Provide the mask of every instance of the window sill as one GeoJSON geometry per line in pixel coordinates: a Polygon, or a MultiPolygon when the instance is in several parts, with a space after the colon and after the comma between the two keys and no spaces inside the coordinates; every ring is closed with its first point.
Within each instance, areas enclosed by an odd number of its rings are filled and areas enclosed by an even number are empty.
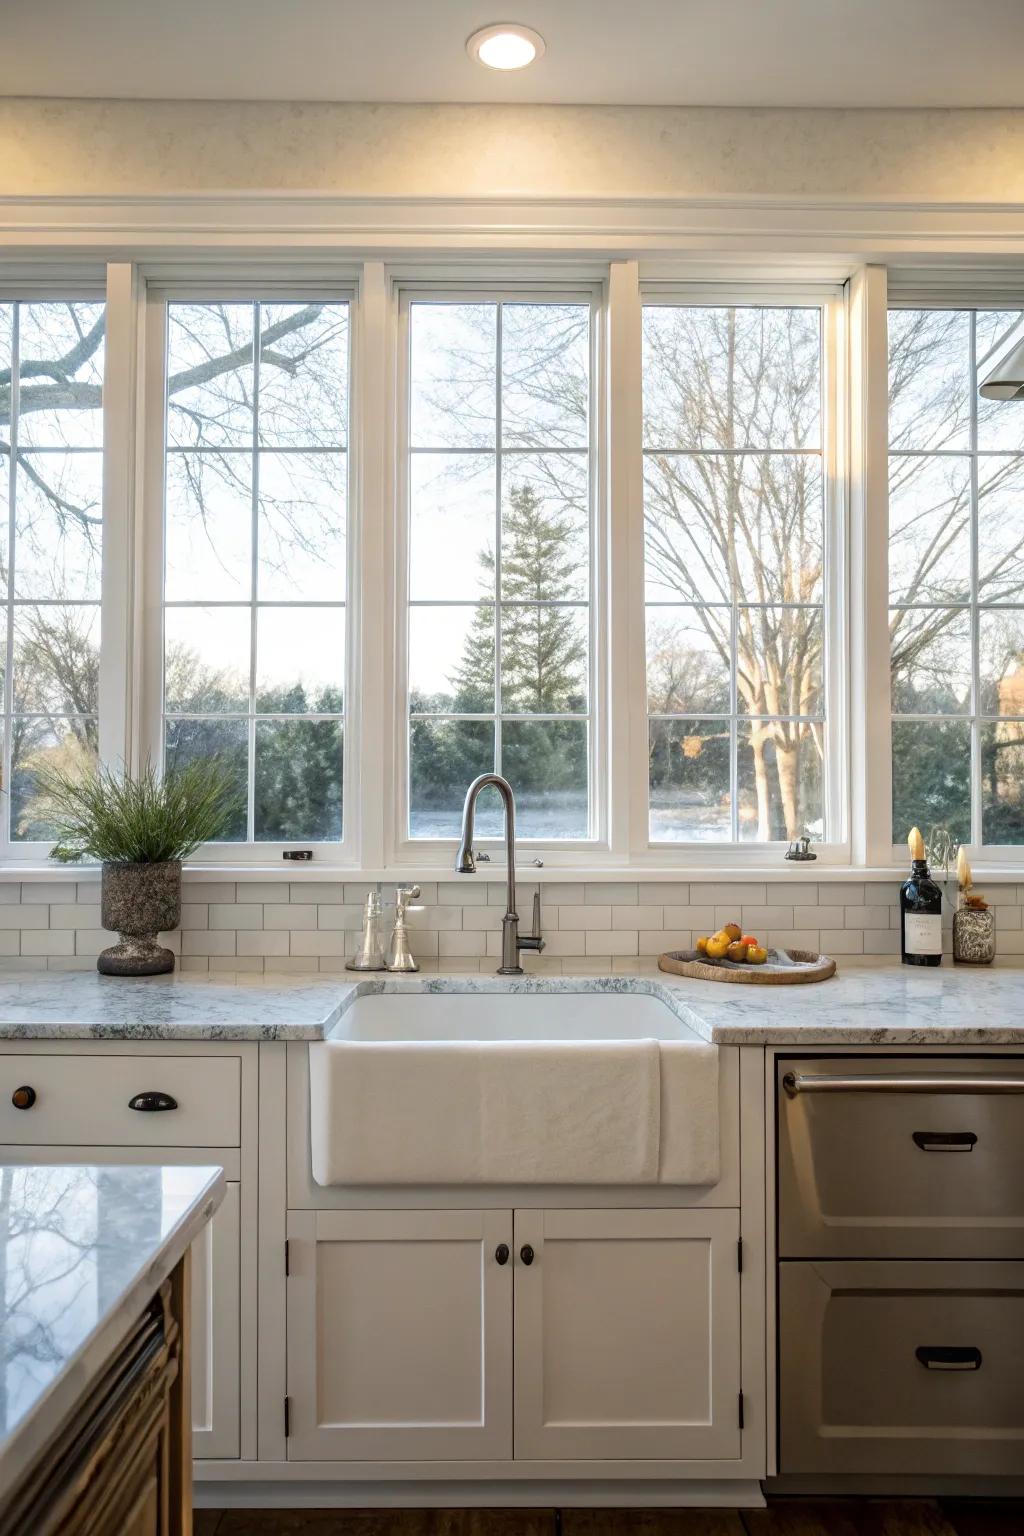
{"type": "MultiPolygon", "coordinates": [[[[784,863],[738,865],[725,863],[671,868],[635,865],[548,866],[538,871],[528,861],[517,864],[517,879],[524,884],[628,883],[663,884],[754,882],[759,883],[861,883],[900,880],[907,872],[906,863],[868,867],[829,864],[821,860],[806,864],[784,863]]],[[[505,864],[496,859],[470,877],[457,875],[450,865],[397,866],[380,868],[300,863],[291,866],[248,864],[187,864],[183,871],[190,881],[212,883],[251,880],[279,884],[435,882],[505,882],[505,864]]],[[[100,880],[99,865],[82,865],[0,864],[0,883],[87,883],[100,880]]],[[[1024,859],[1019,866],[971,864],[977,884],[1024,884],[1024,859]]]]}

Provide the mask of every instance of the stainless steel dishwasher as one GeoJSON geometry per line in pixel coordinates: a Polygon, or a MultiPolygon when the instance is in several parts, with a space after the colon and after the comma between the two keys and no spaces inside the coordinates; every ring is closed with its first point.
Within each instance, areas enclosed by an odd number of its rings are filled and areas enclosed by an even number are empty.
{"type": "Polygon", "coordinates": [[[992,1475],[1024,1473],[1024,1059],[994,1057],[887,1057],[851,1055],[777,1060],[779,1470],[782,1475],[992,1475]]]}

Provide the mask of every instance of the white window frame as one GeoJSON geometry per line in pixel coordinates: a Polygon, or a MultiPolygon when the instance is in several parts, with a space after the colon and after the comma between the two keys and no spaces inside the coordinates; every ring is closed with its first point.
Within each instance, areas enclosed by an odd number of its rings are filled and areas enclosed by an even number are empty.
{"type": "MultiPolygon", "coordinates": [[[[848,674],[848,539],[846,398],[848,309],[844,286],[830,283],[703,282],[644,277],[641,272],[636,314],[640,325],[643,307],[657,305],[762,307],[785,306],[819,308],[822,318],[822,466],[824,497],[825,572],[822,592],[826,752],[823,768],[823,796],[829,840],[813,845],[819,866],[846,866],[850,863],[849,764],[850,714],[848,674]]],[[[632,538],[638,549],[630,597],[636,616],[627,629],[634,652],[629,675],[640,682],[633,692],[635,704],[631,737],[638,745],[631,758],[633,815],[630,863],[655,868],[728,867],[779,867],[786,842],[652,842],[649,835],[646,682],[646,636],[643,564],[643,443],[636,441],[638,463],[631,480],[641,505],[631,520],[632,538]]],[[[636,368],[643,369],[638,338],[636,368]]]]}
{"type": "MultiPolygon", "coordinates": [[[[907,844],[895,841],[893,834],[891,780],[892,726],[894,720],[940,719],[965,722],[970,726],[970,797],[971,841],[966,845],[974,865],[997,869],[1020,869],[1024,862],[1024,845],[985,844],[981,841],[982,809],[980,722],[986,717],[974,711],[945,717],[895,716],[892,711],[888,640],[889,602],[888,566],[886,562],[884,615],[886,673],[877,683],[883,690],[890,785],[886,807],[879,807],[880,818],[887,831],[887,848],[894,864],[906,864],[907,844]]],[[[1024,311],[1024,282],[1015,286],[1004,273],[994,274],[981,271],[965,280],[962,273],[944,281],[941,272],[901,281],[897,273],[890,273],[885,297],[886,331],[889,310],[950,310],[963,312],[1008,309],[1024,311]]],[[[970,371],[972,433],[969,448],[951,451],[970,463],[972,508],[972,591],[965,608],[972,618],[972,704],[977,703],[979,686],[978,618],[987,605],[978,603],[976,587],[976,518],[978,451],[974,430],[977,420],[977,381],[972,328],[970,371]]],[[[888,487],[888,357],[886,350],[885,435],[886,498],[888,487]]],[[[886,519],[885,538],[887,550],[888,523],[886,519]]]]}
{"type": "MultiPolygon", "coordinates": [[[[168,304],[179,302],[294,302],[312,299],[349,304],[346,534],[344,736],[342,796],[342,839],[335,841],[312,840],[205,843],[192,862],[215,868],[273,867],[300,872],[309,866],[289,861],[284,855],[298,849],[311,849],[316,865],[355,868],[359,844],[357,790],[360,777],[350,744],[361,739],[357,655],[362,593],[359,578],[359,452],[356,425],[358,322],[358,280],[346,276],[314,279],[296,262],[291,279],[277,272],[241,274],[228,282],[215,275],[208,280],[187,275],[170,280],[163,276],[145,284],[145,368],[143,421],[144,457],[143,485],[137,530],[141,557],[141,642],[140,711],[131,754],[132,763],[162,763],[164,631],[163,572],[167,319],[168,304]]],[[[249,792],[251,796],[253,764],[249,762],[249,792]]]]}
{"type": "MultiPolygon", "coordinates": [[[[115,701],[117,668],[103,660],[115,654],[116,641],[106,639],[108,630],[117,628],[118,609],[124,610],[127,594],[115,597],[114,588],[120,573],[117,527],[112,515],[108,435],[112,368],[118,366],[109,346],[111,315],[107,281],[94,270],[84,269],[79,265],[68,265],[66,278],[48,275],[38,282],[28,278],[4,280],[0,274],[0,304],[30,303],[34,301],[102,303],[107,306],[104,340],[102,483],[103,523],[101,549],[101,595],[100,599],[101,651],[97,719],[100,762],[107,762],[122,748],[115,701]]],[[[13,661],[13,606],[10,592],[4,601],[6,661],[0,743],[2,759],[2,782],[5,788],[10,784],[10,739],[5,725],[12,715],[13,661]]],[[[13,840],[9,834],[9,806],[0,820],[0,868],[22,865],[47,866],[51,843],[37,840],[13,840]]],[[[13,475],[2,513],[7,523],[9,541],[14,539],[16,479],[13,475]]],[[[18,399],[17,371],[12,378],[12,397],[18,399]]],[[[18,453],[18,443],[12,440],[12,460],[18,453]]]]}
{"type": "MultiPolygon", "coordinates": [[[[386,865],[450,869],[457,839],[414,839],[409,836],[409,734],[408,689],[410,465],[410,305],[414,302],[540,302],[590,304],[590,414],[588,451],[591,536],[589,623],[589,725],[588,758],[591,835],[585,839],[548,840],[518,837],[526,856],[552,866],[607,865],[610,856],[608,788],[608,678],[611,628],[606,575],[608,529],[607,496],[603,472],[607,426],[605,404],[606,284],[599,280],[566,280],[565,274],[531,277],[530,263],[522,264],[513,278],[469,269],[447,279],[411,273],[391,275],[391,303],[394,332],[394,513],[390,545],[392,678],[393,709],[389,748],[392,815],[386,831],[386,865]]],[[[475,843],[499,862],[504,838],[479,836],[475,843]]]]}

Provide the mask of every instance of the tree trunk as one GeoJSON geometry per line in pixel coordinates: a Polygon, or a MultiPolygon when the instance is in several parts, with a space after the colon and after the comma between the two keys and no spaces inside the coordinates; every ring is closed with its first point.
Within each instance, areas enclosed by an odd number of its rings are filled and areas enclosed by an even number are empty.
{"type": "Polygon", "coordinates": [[[798,780],[798,743],[785,738],[776,738],[776,767],[787,838],[791,840],[797,837],[801,831],[799,811],[798,780]]]}
{"type": "Polygon", "coordinates": [[[762,729],[750,726],[750,742],[753,760],[758,813],[758,841],[768,841],[771,836],[770,791],[768,771],[765,755],[766,732],[762,729]]]}

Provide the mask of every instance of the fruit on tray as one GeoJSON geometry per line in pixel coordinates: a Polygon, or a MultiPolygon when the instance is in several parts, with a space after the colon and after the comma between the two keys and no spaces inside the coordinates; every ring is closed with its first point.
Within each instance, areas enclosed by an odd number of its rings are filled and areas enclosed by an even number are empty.
{"type": "Polygon", "coordinates": [[[695,946],[697,953],[712,959],[727,959],[735,963],[763,964],[767,959],[767,949],[760,944],[754,935],[743,935],[740,926],[733,921],[722,926],[715,934],[710,936],[702,935],[696,939],[695,946]]]}

